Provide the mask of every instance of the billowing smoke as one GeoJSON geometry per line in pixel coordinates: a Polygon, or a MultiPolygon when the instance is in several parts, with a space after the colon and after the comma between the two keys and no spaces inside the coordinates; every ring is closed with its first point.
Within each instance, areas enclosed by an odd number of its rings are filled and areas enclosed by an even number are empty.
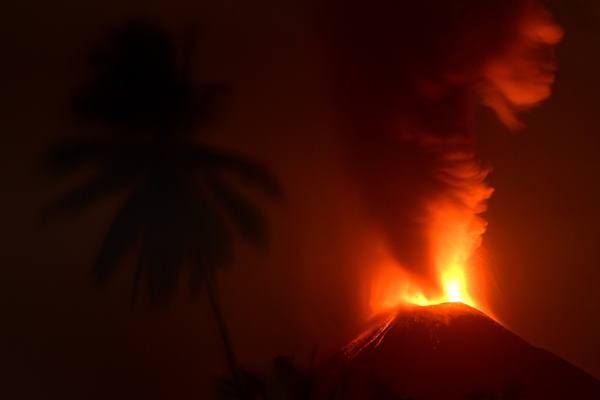
{"type": "Polygon", "coordinates": [[[537,104],[549,96],[554,77],[553,46],[561,40],[562,32],[538,0],[425,0],[415,1],[377,0],[366,3],[358,0],[343,0],[330,10],[335,59],[336,102],[340,105],[344,133],[349,144],[349,157],[364,199],[387,247],[398,263],[434,288],[439,281],[436,277],[441,265],[465,263],[479,245],[487,224],[480,216],[493,189],[486,182],[487,172],[475,155],[474,115],[477,107],[483,105],[491,108],[505,125],[512,129],[521,126],[517,114],[537,104]]]}

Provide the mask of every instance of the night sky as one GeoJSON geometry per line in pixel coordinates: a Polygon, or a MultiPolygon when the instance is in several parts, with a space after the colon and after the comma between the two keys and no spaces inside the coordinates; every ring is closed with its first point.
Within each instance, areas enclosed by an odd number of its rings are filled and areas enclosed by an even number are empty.
{"type": "MultiPolygon", "coordinates": [[[[189,304],[184,293],[166,308],[155,310],[142,303],[130,307],[130,279],[125,272],[103,290],[94,285],[89,268],[120,198],[116,197],[77,218],[44,226],[39,223],[39,211],[62,187],[41,170],[41,155],[54,139],[77,130],[70,114],[70,99],[84,78],[85,50],[110,27],[140,16],[163,23],[177,38],[183,38],[187,27],[194,26],[199,33],[193,76],[196,82],[225,82],[232,88],[211,126],[197,138],[257,157],[271,166],[284,185],[285,200],[268,206],[272,227],[272,242],[265,253],[243,245],[238,250],[236,265],[221,275],[221,296],[241,364],[260,369],[277,354],[290,354],[300,363],[308,363],[312,353],[326,355],[355,334],[367,316],[369,261],[373,255],[366,227],[370,224],[354,182],[355,169],[347,167],[344,149],[337,140],[341,117],[331,86],[330,50],[323,39],[323,20],[331,15],[316,2],[238,1],[138,1],[38,2],[23,0],[2,13],[2,102],[0,123],[3,134],[2,174],[1,311],[3,316],[1,342],[3,392],[19,394],[18,398],[177,398],[209,390],[213,378],[225,368],[219,341],[204,296],[189,304]]],[[[484,240],[488,269],[485,285],[491,308],[500,321],[533,345],[548,349],[600,379],[600,222],[598,177],[600,173],[598,105],[600,101],[600,5],[594,0],[554,0],[548,6],[566,33],[556,50],[558,73],[551,98],[520,116],[526,127],[511,133],[488,108],[477,110],[477,158],[494,167],[489,179],[495,189],[485,216],[489,224],[484,240]]]]}

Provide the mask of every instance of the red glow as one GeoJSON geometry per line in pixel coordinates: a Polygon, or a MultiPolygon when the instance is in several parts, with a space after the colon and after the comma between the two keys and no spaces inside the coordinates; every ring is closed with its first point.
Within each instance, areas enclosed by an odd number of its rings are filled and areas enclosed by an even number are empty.
{"type": "Polygon", "coordinates": [[[453,172],[454,176],[459,176],[461,184],[456,186],[454,192],[440,196],[429,204],[427,222],[428,230],[427,235],[432,258],[435,266],[437,282],[428,282],[405,271],[401,267],[390,255],[385,255],[373,283],[371,294],[371,306],[373,311],[377,312],[404,304],[411,304],[424,306],[450,302],[460,302],[492,315],[483,298],[485,291],[485,283],[481,277],[482,262],[474,257],[481,244],[482,237],[486,228],[486,222],[479,216],[485,209],[485,203],[494,190],[484,182],[487,171],[482,169],[472,160],[466,159],[453,172]]]}
{"type": "MultiPolygon", "coordinates": [[[[391,255],[386,255],[374,279],[371,294],[371,308],[375,312],[403,304],[414,304],[424,306],[448,302],[461,302],[493,316],[483,300],[487,281],[482,279],[485,265],[475,257],[486,229],[486,222],[480,217],[493,190],[486,182],[487,170],[481,167],[467,141],[463,149],[447,151],[439,162],[442,166],[434,178],[442,182],[444,189],[434,195],[425,206],[425,213],[420,222],[424,223],[428,255],[433,263],[433,275],[412,276],[391,255]]],[[[480,72],[483,83],[478,86],[480,101],[494,110],[502,122],[511,129],[521,127],[517,114],[538,104],[549,96],[554,82],[556,69],[552,49],[562,39],[563,31],[552,19],[551,15],[537,2],[528,2],[522,12],[521,18],[509,43],[486,62],[480,72]]],[[[452,140],[440,143],[454,149],[452,140]]],[[[423,139],[421,144],[426,147],[432,144],[423,139]]],[[[411,270],[418,270],[419,266],[412,266],[411,270]]]]}
{"type": "Polygon", "coordinates": [[[389,259],[386,263],[380,266],[371,288],[371,307],[374,314],[405,304],[424,306],[453,302],[460,302],[480,310],[493,317],[493,314],[487,306],[483,298],[484,289],[482,281],[478,278],[471,265],[467,264],[463,265],[453,264],[440,269],[438,278],[440,288],[432,292],[427,290],[429,286],[401,269],[393,260],[389,259]]]}

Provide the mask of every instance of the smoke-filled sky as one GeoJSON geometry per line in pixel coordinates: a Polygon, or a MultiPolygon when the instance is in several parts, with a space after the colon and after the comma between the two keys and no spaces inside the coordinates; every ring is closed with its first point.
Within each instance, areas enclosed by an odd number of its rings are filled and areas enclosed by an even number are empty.
{"type": "Polygon", "coordinates": [[[342,134],[349,144],[352,159],[366,202],[374,215],[388,247],[403,267],[432,282],[442,266],[453,263],[463,264],[479,243],[486,226],[480,215],[493,189],[485,182],[489,171],[477,160],[475,114],[477,107],[482,105],[492,108],[506,127],[516,129],[520,124],[517,113],[534,106],[549,96],[554,77],[554,46],[562,37],[562,30],[552,21],[548,11],[535,1],[512,1],[490,2],[471,1],[449,2],[431,1],[403,4],[393,1],[378,1],[366,12],[362,2],[335,4],[331,9],[334,62],[333,73],[335,100],[343,112],[342,134]]]}
{"type": "Polygon", "coordinates": [[[2,354],[8,354],[6,372],[18,394],[50,398],[104,398],[118,389],[122,396],[172,397],[205,390],[224,363],[215,329],[203,297],[188,305],[184,295],[167,310],[154,311],[143,305],[130,308],[126,273],[104,291],[93,286],[89,267],[119,198],[98,207],[79,219],[40,228],[36,213],[56,192],[54,184],[40,169],[39,156],[53,140],[76,129],[69,114],[69,99],[83,79],[85,49],[110,27],[138,16],[161,21],[180,39],[191,25],[200,32],[194,70],[196,81],[228,82],[232,89],[209,131],[197,134],[203,139],[250,154],[268,163],[281,178],[286,194],[284,202],[269,207],[274,237],[267,253],[240,246],[237,265],[222,275],[222,298],[242,364],[259,367],[278,354],[289,354],[305,364],[315,349],[322,357],[356,333],[369,315],[370,282],[384,252],[434,290],[440,243],[461,235],[476,248],[488,221],[483,243],[485,266],[481,281],[490,308],[501,321],[533,344],[552,351],[600,377],[600,270],[597,252],[600,194],[595,185],[600,168],[598,132],[600,8],[591,0],[549,2],[548,6],[565,37],[537,1],[424,1],[328,2],[225,1],[206,4],[191,1],[77,2],[66,0],[44,4],[24,0],[3,16],[3,157],[3,326],[2,354]],[[449,215],[466,223],[460,231],[439,232],[449,215]],[[486,213],[480,215],[493,187],[486,213]]]}

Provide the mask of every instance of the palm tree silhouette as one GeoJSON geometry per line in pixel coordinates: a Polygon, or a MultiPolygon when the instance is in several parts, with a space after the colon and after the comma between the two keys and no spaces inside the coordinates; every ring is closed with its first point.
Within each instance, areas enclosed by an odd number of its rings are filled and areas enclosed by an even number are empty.
{"type": "Polygon", "coordinates": [[[75,114],[83,120],[104,128],[102,134],[64,140],[56,144],[47,155],[47,166],[61,177],[75,171],[94,169],[94,174],[85,181],[49,204],[43,215],[50,218],[76,215],[96,202],[116,192],[127,192],[127,198],[118,211],[100,248],[93,270],[98,282],[106,282],[118,267],[125,252],[139,246],[133,281],[133,301],[141,284],[146,287],[151,304],[164,303],[171,299],[183,270],[189,270],[190,294],[194,297],[202,287],[206,287],[211,309],[220,333],[232,377],[239,382],[238,368],[228,330],[220,307],[216,284],[217,272],[232,261],[235,230],[253,244],[265,246],[268,236],[266,220],[261,211],[237,188],[242,184],[275,198],[281,194],[278,182],[265,166],[235,154],[192,142],[190,135],[194,129],[209,119],[219,90],[215,87],[196,88],[189,80],[189,51],[185,52],[183,66],[179,63],[175,46],[169,36],[160,28],[150,23],[138,22],[128,24],[114,31],[92,52],[91,65],[93,76],[76,101],[75,114]]]}

